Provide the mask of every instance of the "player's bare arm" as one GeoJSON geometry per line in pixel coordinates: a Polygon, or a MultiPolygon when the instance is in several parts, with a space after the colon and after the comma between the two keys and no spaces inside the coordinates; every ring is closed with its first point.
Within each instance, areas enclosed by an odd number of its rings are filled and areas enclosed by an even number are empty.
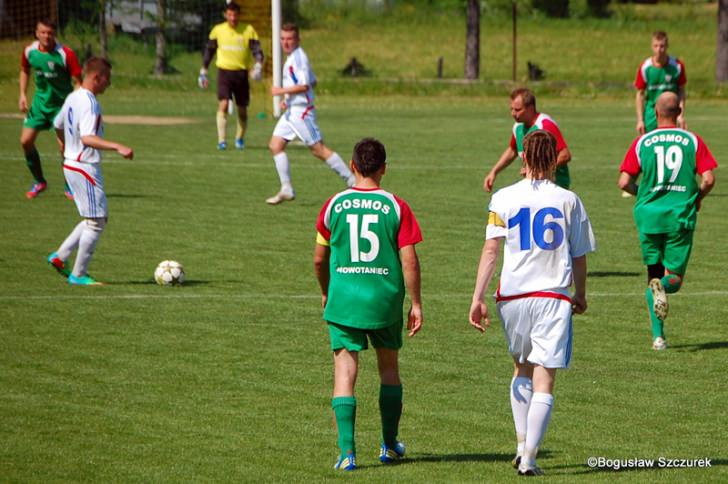
{"type": "Polygon", "coordinates": [[[559,151],[557,155],[556,166],[562,166],[567,164],[567,163],[571,161],[572,156],[568,147],[564,147],[561,151],[559,151]]]}
{"type": "Polygon", "coordinates": [[[637,119],[636,130],[640,135],[645,133],[644,115],[645,97],[645,90],[637,90],[635,100],[636,111],[637,119]]]}
{"type": "Polygon", "coordinates": [[[327,301],[328,289],[330,278],[329,265],[330,251],[330,247],[316,243],[314,254],[314,271],[321,289],[322,303],[322,307],[325,308],[327,301]]]}
{"type": "Polygon", "coordinates": [[[638,188],[634,178],[630,174],[625,172],[621,172],[618,182],[618,185],[620,189],[632,195],[636,195],[638,188]]]}
{"type": "Polygon", "coordinates": [[[685,118],[685,114],[686,94],[684,86],[679,86],[678,91],[679,105],[681,109],[681,113],[677,117],[677,126],[683,129],[687,129],[687,124],[685,118]]]}
{"type": "Polygon", "coordinates": [[[489,192],[491,192],[498,173],[508,166],[517,156],[517,152],[509,145],[492,168],[484,180],[484,189],[489,192]]]}
{"type": "Polygon", "coordinates": [[[586,286],[587,266],[586,255],[578,257],[574,257],[572,260],[573,277],[575,290],[572,299],[572,311],[577,314],[581,314],[585,312],[587,308],[586,291],[586,286]]]}
{"type": "Polygon", "coordinates": [[[309,90],[309,84],[302,84],[288,87],[277,87],[275,86],[271,87],[271,95],[275,96],[280,95],[304,93],[309,90]]]}
{"type": "Polygon", "coordinates": [[[133,159],[133,152],[132,148],[126,146],[115,142],[106,140],[96,135],[81,136],[82,143],[91,148],[104,150],[115,151],[126,159],[133,159]]]}
{"type": "Polygon", "coordinates": [[[498,254],[500,250],[500,238],[494,238],[485,240],[483,247],[479,264],[478,271],[469,314],[469,324],[483,334],[490,325],[490,320],[487,307],[484,301],[484,295],[496,269],[498,254]]]}
{"type": "Polygon", "coordinates": [[[411,307],[409,311],[407,324],[408,336],[413,336],[421,329],[423,322],[423,316],[421,294],[421,274],[419,262],[414,245],[408,245],[400,249],[400,256],[405,284],[409,294],[411,302],[411,307]]]}
{"type": "Polygon", "coordinates": [[[21,68],[19,76],[19,110],[24,113],[26,113],[28,109],[27,95],[27,91],[29,78],[29,70],[21,68]]]}
{"type": "Polygon", "coordinates": [[[59,150],[62,157],[63,157],[65,148],[65,130],[63,129],[59,129],[55,128],[56,136],[56,140],[59,147],[59,150]]]}
{"type": "Polygon", "coordinates": [[[715,178],[713,170],[707,170],[701,174],[701,181],[699,189],[698,197],[696,202],[699,208],[703,200],[713,188],[715,184],[715,178]]]}

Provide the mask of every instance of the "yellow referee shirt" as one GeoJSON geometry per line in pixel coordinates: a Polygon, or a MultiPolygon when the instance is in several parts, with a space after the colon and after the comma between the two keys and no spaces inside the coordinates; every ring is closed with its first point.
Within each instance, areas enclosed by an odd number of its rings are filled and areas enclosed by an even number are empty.
{"type": "Polygon", "coordinates": [[[250,40],[259,40],[255,29],[249,24],[240,23],[233,29],[226,21],[215,26],[210,32],[209,39],[217,41],[216,66],[221,69],[230,70],[249,70],[253,64],[253,57],[250,48],[250,40]]]}

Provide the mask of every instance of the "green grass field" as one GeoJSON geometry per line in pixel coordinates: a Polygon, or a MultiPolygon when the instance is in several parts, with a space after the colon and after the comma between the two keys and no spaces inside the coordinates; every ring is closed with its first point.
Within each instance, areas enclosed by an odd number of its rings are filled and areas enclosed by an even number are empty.
{"type": "MultiPolygon", "coordinates": [[[[1,193],[0,290],[0,480],[11,482],[198,482],[323,481],[338,478],[332,468],[337,450],[330,410],[332,368],[312,265],[316,215],[325,198],[342,188],[334,174],[299,146],[290,149],[297,201],[274,208],[263,201],[277,189],[277,177],[265,145],[275,121],[253,119],[245,153],[215,151],[213,96],[112,89],[100,98],[106,114],[188,115],[197,123],[178,126],[107,125],[107,137],[135,147],[134,162],[108,154],[104,166],[111,217],[90,269],[108,287],[71,288],[45,264],[45,256],[59,244],[79,219],[74,206],[63,198],[56,152],[50,133],[39,138],[50,190],[33,202],[23,198],[31,180],[16,142],[20,120],[0,119],[4,189],[1,193]],[[152,284],[152,271],[163,258],[183,262],[189,281],[181,288],[165,288],[152,284]]],[[[555,410],[539,461],[550,478],[607,481],[725,481],[728,477],[728,445],[722,437],[728,396],[723,378],[728,345],[725,279],[726,187],[721,178],[701,211],[694,252],[683,291],[672,297],[666,329],[671,348],[660,355],[652,351],[643,297],[645,278],[631,216],[631,200],[621,198],[616,186],[617,168],[633,136],[633,106],[628,96],[606,101],[541,99],[540,107],[559,121],[572,151],[573,189],[582,197],[590,214],[600,249],[589,260],[589,311],[576,319],[573,369],[558,375],[555,410]],[[712,458],[712,468],[599,472],[585,465],[589,456],[612,458],[712,458]]],[[[346,158],[360,136],[377,136],[387,145],[390,165],[383,186],[408,200],[419,219],[426,240],[418,247],[423,270],[425,327],[401,352],[406,405],[400,432],[410,454],[405,464],[383,468],[376,461],[379,438],[374,353],[364,353],[358,391],[358,480],[417,482],[501,481],[516,477],[509,464],[515,446],[508,397],[511,366],[499,324],[483,337],[468,327],[467,314],[482,241],[488,197],[481,190],[483,175],[505,147],[511,124],[506,99],[321,96],[317,103],[326,141],[346,158]]],[[[721,125],[728,106],[722,101],[692,101],[687,121],[706,141],[721,164],[728,147],[721,125]]],[[[518,178],[513,167],[497,180],[500,187],[518,178]]],[[[254,101],[253,113],[265,109],[261,96],[254,101]]]]}

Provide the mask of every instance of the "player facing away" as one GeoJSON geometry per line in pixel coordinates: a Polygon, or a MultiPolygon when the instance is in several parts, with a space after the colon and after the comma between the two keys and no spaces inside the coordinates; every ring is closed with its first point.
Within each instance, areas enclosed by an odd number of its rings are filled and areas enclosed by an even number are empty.
{"type": "Polygon", "coordinates": [[[356,144],[350,164],[356,178],[354,186],[331,197],[321,209],[317,223],[317,240],[314,256],[314,269],[321,288],[324,318],[327,322],[334,359],[334,384],[332,406],[338,431],[339,456],[334,469],[350,471],[356,469],[355,422],[357,402],[354,392],[358,371],[359,353],[368,348],[368,341],[375,348],[380,378],[379,404],[382,426],[382,441],[379,458],[382,463],[392,463],[404,457],[406,447],[397,439],[403,392],[399,374],[398,353],[402,346],[403,308],[406,285],[411,301],[407,322],[408,335],[413,336],[421,329],[423,318],[420,285],[420,268],[415,245],[423,239],[416,219],[407,203],[379,187],[386,168],[386,154],[384,146],[373,138],[364,138],[356,144]]]}
{"type": "Polygon", "coordinates": [[[657,128],[657,119],[655,115],[655,103],[660,94],[667,91],[676,93],[679,98],[681,112],[676,121],[676,126],[686,130],[687,126],[684,118],[685,108],[685,85],[687,81],[684,64],[678,59],[667,54],[668,38],[666,32],[658,31],[652,34],[652,56],[643,61],[637,71],[634,85],[637,91],[635,100],[637,120],[636,129],[639,134],[644,134],[657,128]]]}
{"type": "MultiPolygon", "coordinates": [[[[21,132],[20,141],[28,167],[34,179],[34,183],[26,194],[27,199],[33,199],[47,189],[47,182],[43,174],[40,157],[35,142],[40,131],[51,129],[55,117],[62,106],[68,94],[72,92],[75,84],[81,84],[81,69],[76,54],[68,47],[58,43],[55,37],[56,24],[47,18],[37,22],[35,34],[37,40],[24,48],[21,58],[19,81],[19,110],[26,114],[21,132]],[[35,94],[29,107],[27,96],[30,75],[35,77],[35,94]]],[[[64,191],[69,200],[74,197],[67,183],[64,191]]]]}
{"type": "Polygon", "coordinates": [[[509,350],[513,358],[515,369],[510,389],[512,411],[517,439],[517,453],[512,463],[520,475],[540,475],[544,473],[536,464],[537,453],[548,426],[554,401],[553,390],[557,368],[569,368],[572,352],[572,313],[582,314],[587,308],[586,293],[587,253],[595,250],[596,246],[590,222],[581,200],[572,192],[558,186],[551,181],[556,164],[556,140],[549,132],[538,130],[525,135],[524,142],[525,179],[498,191],[491,198],[487,228],[469,315],[470,324],[483,333],[490,324],[490,318],[483,297],[495,271],[500,245],[504,242],[504,260],[496,296],[496,309],[503,324],[509,350]],[[573,283],[574,295],[568,294],[573,283]]]}
{"type": "Polygon", "coordinates": [[[67,282],[72,285],[102,285],[88,274],[88,266],[107,220],[107,204],[101,167],[101,150],[114,150],[126,159],[133,159],[133,149],[121,144],[103,139],[104,130],[101,109],[96,96],[104,92],[111,82],[111,64],[103,58],[92,57],[85,62],[81,88],[69,95],[54,122],[58,141],[65,158],[63,167],[65,176],[75,195],[74,200],[83,220],[77,225],[56,251],[50,254],[47,259],[49,264],[61,274],[67,277],[67,282]],[[64,264],[70,257],[74,250],[77,250],[73,270],[69,273],[64,264]]]}
{"type": "MultiPolygon", "coordinates": [[[[554,120],[548,114],[537,112],[535,95],[529,89],[519,88],[512,91],[510,95],[510,101],[511,114],[515,122],[512,129],[512,133],[509,145],[484,179],[484,190],[491,192],[497,176],[505,168],[517,157],[523,158],[523,141],[525,136],[532,131],[543,129],[554,135],[557,143],[557,167],[555,171],[555,183],[564,188],[568,189],[570,185],[570,177],[567,164],[571,159],[571,154],[558,126],[554,120]]],[[[525,170],[522,166],[520,174],[525,175],[525,170]]]]}
{"type": "Polygon", "coordinates": [[[203,55],[203,63],[199,73],[198,86],[205,90],[209,84],[207,76],[208,68],[213,56],[217,55],[216,64],[218,71],[217,91],[218,105],[216,120],[219,150],[225,150],[227,146],[226,135],[229,103],[232,98],[237,106],[237,128],[235,138],[235,148],[242,150],[245,145],[244,138],[247,127],[247,108],[250,96],[249,91],[248,73],[252,65],[251,77],[257,81],[262,80],[262,65],[264,58],[257,33],[251,25],[240,22],[240,8],[235,1],[228,1],[224,11],[226,21],[214,26],[209,35],[209,40],[203,55]]]}
{"type": "Polygon", "coordinates": [[[718,166],[707,146],[699,136],[677,126],[681,111],[679,95],[666,91],[658,97],[656,104],[657,129],[635,139],[626,154],[620,167],[619,188],[637,196],[633,212],[639,236],[643,262],[647,267],[648,286],[645,293],[652,330],[653,350],[664,350],[667,346],[664,330],[664,321],[668,312],[667,294],[676,293],[681,287],[691,252],[698,211],[704,198],[712,189],[715,183],[714,169],[718,166]],[[641,175],[641,180],[638,188],[635,182],[641,175]],[[701,179],[698,185],[696,175],[701,179]]]}
{"type": "Polygon", "coordinates": [[[295,193],[291,181],[289,160],[285,150],[288,143],[297,137],[306,144],[313,155],[323,161],[351,187],[354,182],[354,176],[339,155],[324,144],[316,119],[316,113],[314,105],[314,88],[316,84],[316,78],[306,54],[300,44],[299,30],[295,24],[288,23],[281,26],[281,47],[288,56],[283,66],[282,87],[272,87],[271,92],[273,96],[284,95],[285,99],[280,105],[285,111],[277,123],[269,143],[269,148],[272,154],[281,184],[279,192],[265,201],[269,204],[274,205],[295,199],[295,193]]]}

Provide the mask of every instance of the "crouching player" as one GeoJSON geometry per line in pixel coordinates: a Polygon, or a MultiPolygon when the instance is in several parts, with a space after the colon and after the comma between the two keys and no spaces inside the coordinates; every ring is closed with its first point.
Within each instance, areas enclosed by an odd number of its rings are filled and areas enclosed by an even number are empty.
{"type": "Polygon", "coordinates": [[[385,464],[400,460],[405,454],[404,445],[397,440],[399,422],[402,410],[402,388],[398,366],[398,351],[402,346],[403,308],[405,283],[412,301],[407,323],[408,335],[413,337],[420,329],[423,321],[420,290],[420,270],[415,245],[423,239],[418,224],[407,203],[381,188],[380,183],[386,168],[386,155],[384,146],[378,140],[367,138],[356,144],[350,165],[356,178],[354,186],[335,195],[324,204],[317,222],[317,241],[314,257],[314,267],[322,292],[322,304],[329,331],[334,360],[334,385],[332,406],[338,431],[339,457],[334,469],[351,470],[356,469],[354,428],[357,402],[353,392],[358,372],[359,351],[367,349],[369,341],[376,350],[380,380],[379,404],[382,424],[382,441],[379,458],[385,464]]]}
{"type": "Polygon", "coordinates": [[[99,150],[114,150],[127,159],[133,159],[133,150],[126,146],[103,139],[103,126],[101,110],[95,95],[102,94],[111,83],[111,65],[106,59],[92,57],[85,63],[83,71],[84,77],[80,88],[68,96],[54,122],[58,141],[65,160],[63,165],[65,177],[75,195],[74,199],[80,215],[84,218],[74,229],[57,250],[48,256],[48,263],[67,278],[68,283],[74,285],[101,285],[88,274],[87,269],[97,243],[107,221],[107,205],[101,168],[101,155],[99,150]],[[72,272],[68,271],[64,264],[75,249],[78,249],[72,272]]]}
{"type": "Polygon", "coordinates": [[[483,333],[491,323],[483,297],[495,270],[501,239],[505,242],[504,259],[496,301],[496,308],[503,323],[509,350],[514,360],[515,370],[511,385],[511,403],[517,439],[517,453],[513,463],[520,475],[540,475],[544,473],[536,464],[537,452],[547,429],[554,400],[553,393],[556,369],[569,367],[572,350],[572,312],[579,314],[586,310],[586,254],[594,250],[596,245],[588,216],[580,199],[572,192],[555,185],[551,180],[556,164],[556,141],[553,135],[538,129],[524,137],[524,161],[526,168],[526,178],[495,193],[490,202],[486,238],[481,257],[469,317],[470,324],[483,333]],[[573,280],[575,288],[573,296],[568,293],[573,280]]]}

